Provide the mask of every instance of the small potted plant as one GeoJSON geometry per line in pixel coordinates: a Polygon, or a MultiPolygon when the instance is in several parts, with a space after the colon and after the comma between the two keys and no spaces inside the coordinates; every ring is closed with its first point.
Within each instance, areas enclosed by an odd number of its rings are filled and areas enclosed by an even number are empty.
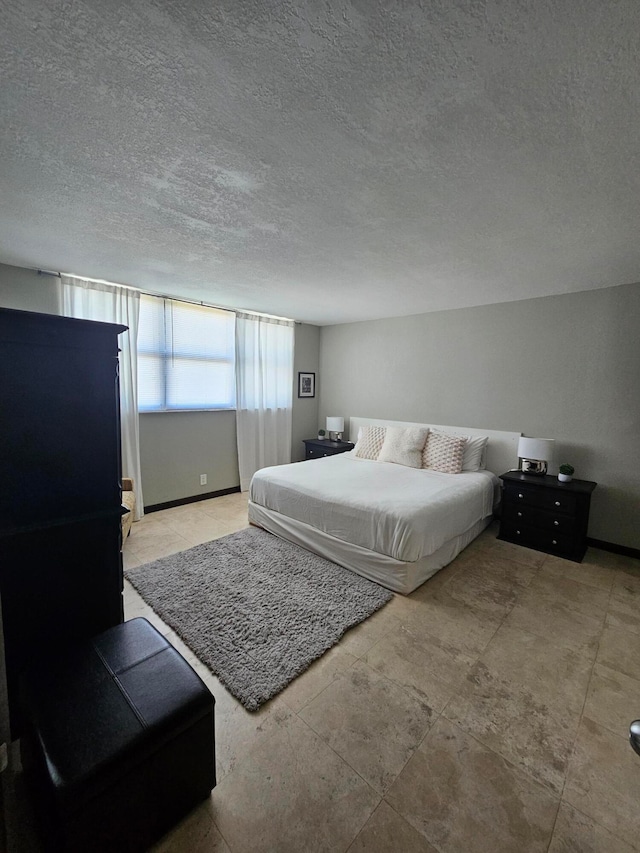
{"type": "Polygon", "coordinates": [[[323,429],[319,429],[318,432],[318,440],[324,440],[326,435],[326,431],[323,429]]]}
{"type": "Polygon", "coordinates": [[[570,482],[574,473],[574,468],[571,464],[564,463],[559,466],[558,480],[561,482],[570,482]]]}

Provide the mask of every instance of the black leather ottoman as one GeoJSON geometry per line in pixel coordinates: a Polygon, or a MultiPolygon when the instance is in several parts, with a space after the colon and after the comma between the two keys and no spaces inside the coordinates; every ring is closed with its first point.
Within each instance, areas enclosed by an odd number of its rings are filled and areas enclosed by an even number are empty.
{"type": "Polygon", "coordinates": [[[47,850],[82,851],[143,851],[202,800],[207,798],[215,783],[214,737],[214,697],[188,663],[146,619],[137,618],[115,627],[28,672],[24,680],[22,699],[28,726],[21,742],[23,765],[35,796],[35,804],[43,823],[43,838],[47,850]]]}

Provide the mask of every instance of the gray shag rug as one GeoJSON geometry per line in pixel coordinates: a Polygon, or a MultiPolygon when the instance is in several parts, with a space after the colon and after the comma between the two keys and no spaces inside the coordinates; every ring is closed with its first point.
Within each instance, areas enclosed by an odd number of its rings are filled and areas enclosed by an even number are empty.
{"type": "Polygon", "coordinates": [[[390,591],[352,572],[258,528],[250,528],[126,571],[127,578],[151,607],[179,636],[248,710],[255,710],[279,692],[341,638],[345,632],[374,613],[394,596],[390,591]]]}

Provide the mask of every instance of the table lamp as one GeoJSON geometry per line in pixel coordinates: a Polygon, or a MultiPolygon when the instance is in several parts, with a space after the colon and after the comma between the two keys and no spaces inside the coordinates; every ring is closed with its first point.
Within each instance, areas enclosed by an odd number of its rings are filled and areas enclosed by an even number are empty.
{"type": "Polygon", "coordinates": [[[519,440],[518,449],[518,455],[520,459],[520,470],[524,473],[528,474],[545,475],[548,469],[548,463],[553,459],[554,440],[531,438],[522,436],[519,440]]]}
{"type": "Polygon", "coordinates": [[[344,418],[340,417],[327,417],[326,422],[326,429],[329,433],[330,440],[335,441],[342,440],[342,435],[344,428],[344,418]]]}

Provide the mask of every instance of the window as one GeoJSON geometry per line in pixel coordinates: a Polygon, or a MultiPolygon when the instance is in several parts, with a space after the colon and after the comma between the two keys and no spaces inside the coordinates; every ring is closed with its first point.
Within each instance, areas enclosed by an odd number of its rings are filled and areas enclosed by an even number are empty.
{"type": "Polygon", "coordinates": [[[235,408],[235,316],[232,312],[151,296],[141,295],[138,340],[138,404],[140,412],[189,410],[230,409],[235,408]]]}

